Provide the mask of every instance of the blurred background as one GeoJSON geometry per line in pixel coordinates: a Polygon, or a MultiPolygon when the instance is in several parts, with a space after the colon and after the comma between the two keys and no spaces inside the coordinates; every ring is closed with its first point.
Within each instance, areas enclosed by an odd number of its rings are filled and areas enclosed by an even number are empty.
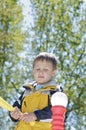
{"type": "MultiPolygon", "coordinates": [[[[32,72],[32,63],[35,56],[41,52],[44,51],[50,52],[55,54],[58,62],[58,67],[57,73],[55,79],[58,84],[62,85],[65,93],[68,97],[69,100],[67,108],[67,112],[65,118],[65,130],[86,130],[86,0],[76,0],[78,1],[72,0],[23,0],[0,0],[0,96],[12,105],[14,101],[18,98],[23,90],[22,86],[25,82],[30,81],[33,79],[32,72]]],[[[8,115],[8,111],[0,108],[0,130],[13,130],[16,124],[16,123],[12,122],[8,115]]]]}

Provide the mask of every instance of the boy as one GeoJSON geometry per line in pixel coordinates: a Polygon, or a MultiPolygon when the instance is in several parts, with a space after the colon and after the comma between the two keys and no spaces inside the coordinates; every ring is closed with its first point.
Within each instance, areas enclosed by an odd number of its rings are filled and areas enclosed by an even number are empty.
{"type": "Polygon", "coordinates": [[[12,119],[12,120],[19,121],[17,127],[16,126],[15,130],[51,130],[51,118],[52,114],[51,111],[51,107],[50,98],[53,93],[57,91],[60,91],[60,88],[58,88],[56,83],[57,82],[53,81],[53,76],[55,75],[57,66],[57,62],[55,57],[53,54],[45,52],[41,52],[34,60],[33,65],[33,71],[34,81],[26,85],[24,85],[25,90],[19,99],[19,103],[17,100],[14,104],[15,110],[11,112],[10,111],[10,115],[12,119]]]}

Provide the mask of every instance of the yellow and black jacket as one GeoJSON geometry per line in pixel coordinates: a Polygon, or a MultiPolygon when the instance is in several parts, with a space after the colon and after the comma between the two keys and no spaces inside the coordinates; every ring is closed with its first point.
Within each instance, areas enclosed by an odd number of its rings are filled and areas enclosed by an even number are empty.
{"type": "Polygon", "coordinates": [[[22,113],[29,112],[27,113],[31,112],[34,112],[37,118],[37,120],[33,122],[29,123],[26,123],[22,121],[19,121],[19,122],[15,130],[51,130],[51,115],[52,117],[51,106],[50,99],[51,95],[57,91],[61,91],[61,89],[55,84],[57,83],[50,81],[52,82],[47,83],[40,87],[40,85],[37,85],[36,82],[31,83],[26,85],[24,85],[25,90],[21,96],[18,101],[15,102],[13,106],[17,106],[20,110],[21,108],[22,113]]]}

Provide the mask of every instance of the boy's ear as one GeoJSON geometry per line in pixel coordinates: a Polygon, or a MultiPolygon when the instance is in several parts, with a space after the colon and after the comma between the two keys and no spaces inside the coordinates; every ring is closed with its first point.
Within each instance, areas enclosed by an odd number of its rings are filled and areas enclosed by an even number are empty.
{"type": "Polygon", "coordinates": [[[33,73],[33,68],[32,70],[32,75],[33,73]]]}
{"type": "Polygon", "coordinates": [[[58,70],[53,70],[53,71],[52,75],[55,76],[55,75],[57,71],[58,70]]]}

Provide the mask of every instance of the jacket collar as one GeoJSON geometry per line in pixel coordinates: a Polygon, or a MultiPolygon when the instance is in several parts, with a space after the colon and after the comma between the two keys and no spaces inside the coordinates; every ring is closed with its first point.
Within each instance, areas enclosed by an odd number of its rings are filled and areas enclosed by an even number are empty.
{"type": "Polygon", "coordinates": [[[41,89],[43,90],[46,89],[50,89],[48,88],[53,89],[53,87],[56,88],[57,83],[54,81],[52,80],[44,84],[38,84],[36,83],[38,82],[34,81],[30,83],[24,84],[23,86],[25,89],[32,90],[32,91],[37,90],[37,91],[41,89]]]}

